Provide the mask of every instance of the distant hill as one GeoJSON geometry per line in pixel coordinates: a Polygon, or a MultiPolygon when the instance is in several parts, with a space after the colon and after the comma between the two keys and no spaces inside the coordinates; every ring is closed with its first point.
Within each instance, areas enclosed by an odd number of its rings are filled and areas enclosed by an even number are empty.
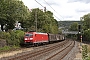
{"type": "Polygon", "coordinates": [[[81,21],[58,21],[59,28],[60,27],[67,27],[68,28],[72,23],[77,22],[79,24],[81,24],[81,21]]]}

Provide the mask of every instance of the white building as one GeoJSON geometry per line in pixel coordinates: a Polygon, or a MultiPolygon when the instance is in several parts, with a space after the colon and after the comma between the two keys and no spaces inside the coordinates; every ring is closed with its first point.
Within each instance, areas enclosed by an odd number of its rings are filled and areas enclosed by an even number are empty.
{"type": "Polygon", "coordinates": [[[21,25],[22,24],[17,22],[19,21],[16,21],[14,30],[17,30],[22,29],[21,25]]]}

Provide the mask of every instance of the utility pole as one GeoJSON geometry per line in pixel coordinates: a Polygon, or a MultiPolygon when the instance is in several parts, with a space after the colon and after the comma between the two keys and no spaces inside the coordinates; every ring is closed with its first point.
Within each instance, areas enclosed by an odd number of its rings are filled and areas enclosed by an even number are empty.
{"type": "Polygon", "coordinates": [[[44,12],[46,12],[46,7],[44,7],[44,12]]]}
{"type": "Polygon", "coordinates": [[[36,33],[37,31],[37,9],[35,12],[35,19],[36,29],[36,33]]]}

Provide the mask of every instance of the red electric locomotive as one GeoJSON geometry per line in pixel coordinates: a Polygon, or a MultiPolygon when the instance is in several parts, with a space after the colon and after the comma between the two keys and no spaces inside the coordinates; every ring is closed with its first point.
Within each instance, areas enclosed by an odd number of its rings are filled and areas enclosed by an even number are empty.
{"type": "Polygon", "coordinates": [[[41,43],[48,42],[48,34],[46,33],[32,32],[27,32],[26,34],[25,32],[24,40],[25,44],[32,44],[41,43]]]}
{"type": "Polygon", "coordinates": [[[66,39],[64,37],[64,35],[56,34],[43,33],[37,32],[29,32],[25,33],[24,39],[24,43],[26,44],[28,44],[32,45],[30,44],[38,46],[36,45],[43,43],[47,43],[59,41],[66,39]]]}

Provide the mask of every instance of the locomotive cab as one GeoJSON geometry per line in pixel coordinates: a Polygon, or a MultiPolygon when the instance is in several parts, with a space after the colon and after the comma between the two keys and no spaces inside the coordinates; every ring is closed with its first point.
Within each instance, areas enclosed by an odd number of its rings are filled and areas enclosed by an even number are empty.
{"type": "Polygon", "coordinates": [[[33,33],[25,33],[24,39],[25,43],[26,45],[26,43],[31,44],[33,43],[33,33]]]}

